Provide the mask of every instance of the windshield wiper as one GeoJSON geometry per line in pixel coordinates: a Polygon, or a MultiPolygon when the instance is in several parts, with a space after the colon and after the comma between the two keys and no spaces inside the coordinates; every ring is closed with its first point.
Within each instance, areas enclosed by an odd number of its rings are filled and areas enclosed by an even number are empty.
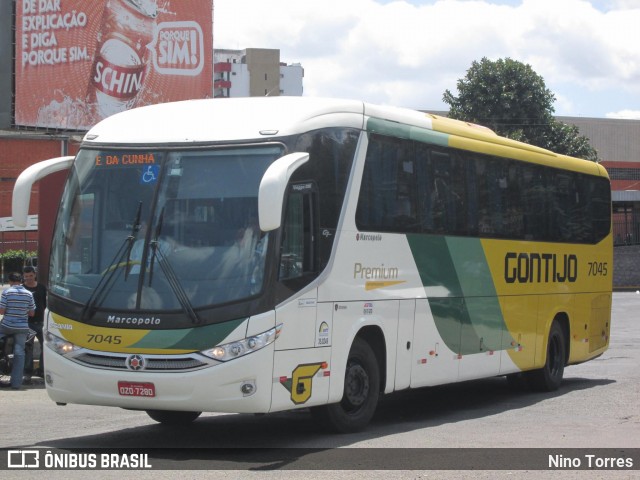
{"type": "Polygon", "coordinates": [[[125,271],[124,278],[126,282],[129,272],[129,267],[131,259],[131,252],[136,239],[136,237],[140,229],[140,223],[142,207],[142,201],[140,201],[138,207],[134,223],[132,227],[131,233],[127,239],[128,243],[127,248],[127,258],[125,267],[125,271]]]}
{"type": "Polygon", "coordinates": [[[135,217],[130,234],[125,239],[105,271],[109,275],[103,275],[91,295],[82,312],[81,319],[86,320],[92,316],[96,306],[100,304],[104,299],[113,286],[113,280],[118,269],[121,267],[125,267],[125,282],[128,276],[131,251],[135,242],[137,234],[140,228],[140,223],[142,207],[142,202],[139,202],[138,208],[135,217]],[[126,257],[126,264],[122,263],[126,257]]]}
{"type": "MultiPolygon", "coordinates": [[[[152,259],[156,257],[161,268],[170,286],[183,309],[191,319],[193,324],[198,324],[202,322],[194,310],[192,305],[188,297],[173,269],[162,251],[157,238],[155,238],[150,244],[152,251],[152,259]]],[[[150,269],[149,286],[151,286],[151,271],[150,269]]]]}
{"type": "Polygon", "coordinates": [[[154,232],[154,236],[149,245],[151,249],[151,257],[148,272],[149,277],[148,286],[152,286],[155,262],[156,258],[171,288],[183,309],[191,319],[192,323],[197,324],[201,322],[192,305],[175,272],[166,258],[162,249],[159,238],[163,225],[165,209],[163,208],[159,216],[157,224],[154,232]]]}
{"type": "Polygon", "coordinates": [[[149,269],[149,286],[151,286],[153,277],[154,267],[156,255],[155,254],[155,248],[157,248],[158,239],[162,228],[164,217],[165,208],[163,207],[160,214],[156,228],[154,233],[154,237],[152,243],[152,249],[154,249],[154,253],[151,258],[149,269]]]}

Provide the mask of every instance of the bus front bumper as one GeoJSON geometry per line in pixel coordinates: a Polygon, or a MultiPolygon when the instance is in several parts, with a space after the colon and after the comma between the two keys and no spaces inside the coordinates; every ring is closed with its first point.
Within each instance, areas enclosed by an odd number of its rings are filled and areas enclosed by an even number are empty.
{"type": "Polygon", "coordinates": [[[274,352],[273,344],[246,356],[213,366],[186,372],[155,372],[105,369],[89,367],[66,358],[45,347],[45,381],[48,395],[55,402],[65,404],[69,403],[108,406],[144,410],[172,410],[210,412],[267,413],[270,409],[273,380],[272,376],[274,352]]]}

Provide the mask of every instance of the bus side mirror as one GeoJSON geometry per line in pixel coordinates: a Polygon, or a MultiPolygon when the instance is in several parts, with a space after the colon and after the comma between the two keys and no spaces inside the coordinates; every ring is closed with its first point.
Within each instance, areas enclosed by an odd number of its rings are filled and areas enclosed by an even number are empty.
{"type": "Polygon", "coordinates": [[[304,152],[294,152],[280,158],[271,164],[263,176],[260,184],[258,198],[258,205],[259,223],[260,229],[264,232],[275,230],[281,226],[282,211],[284,196],[288,182],[291,176],[298,168],[309,160],[309,154],[304,152]]]}

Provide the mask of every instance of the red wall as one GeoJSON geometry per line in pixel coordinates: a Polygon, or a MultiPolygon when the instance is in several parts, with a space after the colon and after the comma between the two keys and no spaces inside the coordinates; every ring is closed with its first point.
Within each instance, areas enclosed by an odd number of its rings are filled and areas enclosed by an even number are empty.
{"type": "MultiPolygon", "coordinates": [[[[612,179],[611,182],[612,190],[616,191],[633,190],[640,190],[640,181],[636,180],[622,180],[612,179]]],[[[640,162],[624,162],[608,161],[604,161],[600,164],[607,169],[614,168],[618,168],[633,169],[640,170],[640,162]]]]}
{"type": "MultiPolygon", "coordinates": [[[[29,138],[29,134],[25,133],[23,138],[12,138],[0,137],[0,217],[12,217],[12,194],[16,179],[26,168],[40,161],[61,156],[63,151],[63,140],[53,139],[29,138]]],[[[59,201],[59,193],[53,187],[46,188],[46,182],[39,181],[33,187],[29,211],[29,215],[38,214],[40,224],[52,226],[59,201]],[[41,213],[42,205],[47,209],[41,213]]],[[[38,250],[38,232],[34,231],[26,232],[4,232],[0,234],[0,252],[16,249],[38,250]]],[[[68,155],[74,155],[78,149],[78,144],[67,142],[68,155]]],[[[42,258],[46,261],[40,263],[48,263],[48,258],[42,258]]],[[[59,176],[57,181],[61,183],[59,176]]],[[[63,178],[67,176],[63,174],[63,178]]]]}
{"type": "Polygon", "coordinates": [[[48,278],[49,270],[49,262],[51,247],[51,241],[53,237],[53,229],[56,218],[57,210],[68,171],[60,171],[46,177],[38,182],[40,190],[39,195],[40,202],[38,208],[39,219],[38,228],[38,261],[39,259],[38,272],[39,278],[44,281],[48,278]]]}

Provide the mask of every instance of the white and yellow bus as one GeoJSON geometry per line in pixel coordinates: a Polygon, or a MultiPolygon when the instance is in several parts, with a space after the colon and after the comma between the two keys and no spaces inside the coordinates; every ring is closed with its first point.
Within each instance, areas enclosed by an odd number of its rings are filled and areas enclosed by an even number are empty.
{"type": "Polygon", "coordinates": [[[110,406],[142,410],[161,423],[188,423],[204,412],[262,413],[309,407],[337,431],[362,430],[372,418],[380,395],[400,390],[501,375],[540,390],[558,389],[565,367],[603,354],[609,342],[612,281],[612,251],[610,185],[606,171],[596,163],[570,158],[501,137],[484,128],[420,112],[340,100],[278,97],[187,101],[133,109],[105,119],[85,134],[78,156],[49,160],[29,168],[14,189],[14,215],[17,225],[27,214],[31,183],[56,170],[69,169],[51,245],[45,360],[47,394],[56,402],[110,406]]]}

